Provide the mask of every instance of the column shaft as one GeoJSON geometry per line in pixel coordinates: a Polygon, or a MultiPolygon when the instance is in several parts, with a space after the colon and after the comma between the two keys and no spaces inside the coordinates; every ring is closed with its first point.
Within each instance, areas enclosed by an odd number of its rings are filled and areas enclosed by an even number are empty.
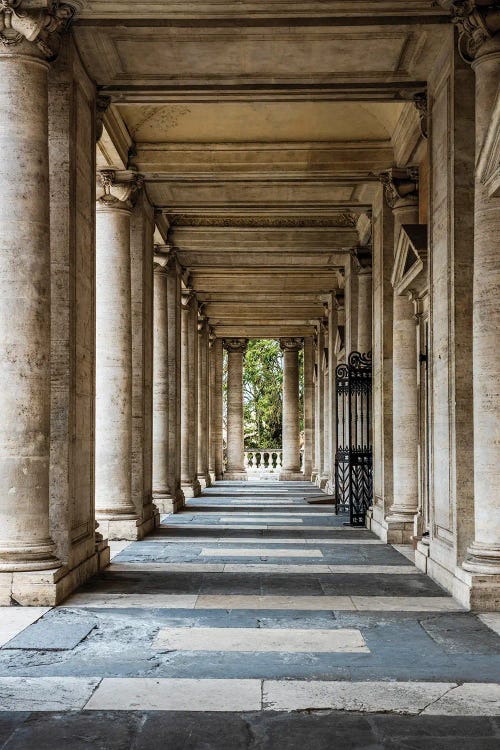
{"type": "Polygon", "coordinates": [[[0,163],[0,291],[0,320],[3,355],[0,360],[1,401],[0,446],[0,571],[24,571],[57,568],[60,564],[54,555],[54,546],[49,531],[50,343],[50,266],[47,86],[47,65],[31,48],[26,56],[12,52],[5,54],[9,47],[0,56],[0,144],[2,156],[0,163]]]}
{"type": "Polygon", "coordinates": [[[198,480],[202,488],[210,485],[210,478],[208,468],[208,454],[209,440],[208,427],[209,419],[208,410],[209,406],[208,399],[209,392],[208,387],[208,377],[209,373],[208,364],[208,325],[206,320],[202,320],[199,325],[198,340],[198,436],[197,459],[197,472],[198,480]]]}
{"type": "Polygon", "coordinates": [[[305,479],[310,479],[312,474],[313,466],[314,434],[314,384],[313,380],[314,372],[314,350],[312,337],[309,336],[304,339],[304,459],[303,470],[305,479]]]}
{"type": "MultiPolygon", "coordinates": [[[[413,305],[407,297],[394,294],[393,313],[393,454],[394,500],[387,519],[388,523],[397,524],[409,524],[408,529],[404,526],[402,541],[408,541],[407,536],[413,534],[413,520],[418,508],[418,458],[419,436],[416,343],[416,324],[413,305]]],[[[418,201],[413,197],[407,200],[402,199],[393,207],[395,236],[395,247],[398,241],[402,224],[418,224],[418,201]]]]}
{"type": "Polygon", "coordinates": [[[215,403],[215,384],[216,380],[215,353],[215,339],[212,333],[209,337],[208,368],[209,366],[208,387],[208,467],[211,484],[215,481],[215,452],[216,448],[215,443],[214,423],[215,419],[214,409],[215,403]]]}
{"type": "Polygon", "coordinates": [[[153,386],[153,499],[160,512],[170,512],[164,506],[165,500],[168,504],[172,500],[170,483],[169,448],[169,425],[170,419],[169,396],[168,327],[168,299],[167,276],[165,269],[162,264],[156,261],[154,269],[154,331],[153,386]]]}
{"type": "MultiPolygon", "coordinates": [[[[499,346],[500,314],[499,302],[500,272],[498,241],[500,234],[500,197],[489,195],[487,186],[476,175],[475,193],[473,304],[474,474],[474,539],[463,567],[472,573],[500,575],[500,350],[499,346]]],[[[476,163],[481,156],[496,100],[500,78],[500,33],[483,46],[473,65],[476,77],[476,163]]]]}
{"type": "Polygon", "coordinates": [[[299,372],[298,353],[302,346],[302,339],[282,339],[280,343],[283,351],[283,432],[282,436],[283,458],[282,470],[280,476],[280,480],[295,480],[304,479],[304,475],[300,471],[300,435],[299,412],[299,372]]]}
{"type": "Polygon", "coordinates": [[[316,468],[317,470],[316,483],[321,488],[325,486],[324,469],[324,403],[325,399],[323,366],[324,352],[324,327],[322,323],[318,327],[316,357],[316,438],[315,442],[316,454],[316,468]]]}
{"type": "Polygon", "coordinates": [[[201,488],[196,476],[197,464],[197,443],[198,401],[197,394],[198,388],[197,375],[198,345],[197,341],[198,333],[198,308],[195,296],[186,297],[182,310],[182,344],[181,367],[181,486],[185,497],[194,497],[200,494],[201,488]]]}
{"type": "Polygon", "coordinates": [[[170,261],[166,268],[167,278],[168,358],[168,409],[169,413],[168,428],[168,472],[172,509],[175,512],[184,506],[184,494],[181,488],[181,293],[180,266],[172,253],[170,261]]]}
{"type": "Polygon", "coordinates": [[[96,466],[96,513],[102,533],[110,538],[137,538],[138,515],[132,500],[131,488],[132,410],[132,348],[130,250],[130,206],[122,200],[98,201],[96,231],[96,466]]]}
{"type": "Polygon", "coordinates": [[[245,339],[229,339],[224,342],[228,355],[227,378],[227,466],[224,479],[243,480],[248,479],[244,466],[244,420],[243,397],[243,358],[247,343],[245,339]]]}
{"type": "Polygon", "coordinates": [[[220,481],[223,477],[223,433],[222,429],[223,419],[223,401],[222,397],[223,381],[223,346],[222,339],[217,338],[214,343],[214,370],[215,368],[212,419],[212,430],[214,446],[215,479],[220,481]]]}

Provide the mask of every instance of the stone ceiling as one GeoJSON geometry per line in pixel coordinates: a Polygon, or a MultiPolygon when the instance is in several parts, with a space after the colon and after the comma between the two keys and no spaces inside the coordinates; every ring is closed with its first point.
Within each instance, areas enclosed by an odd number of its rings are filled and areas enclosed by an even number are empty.
{"type": "Polygon", "coordinates": [[[158,228],[163,241],[173,245],[218,335],[306,335],[323,314],[324,297],[342,285],[342,269],[359,240],[355,225],[360,214],[368,212],[378,186],[377,172],[411,157],[411,149],[401,149],[401,132],[411,130],[415,149],[420,137],[419,118],[411,97],[425,89],[426,70],[421,61],[432,61],[447,14],[430,0],[288,0],[251,0],[236,3],[219,0],[127,2],[91,0],[84,3],[74,31],[84,63],[101,91],[114,102],[106,113],[98,157],[99,166],[133,167],[145,175],[147,195],[158,211],[158,228]]]}

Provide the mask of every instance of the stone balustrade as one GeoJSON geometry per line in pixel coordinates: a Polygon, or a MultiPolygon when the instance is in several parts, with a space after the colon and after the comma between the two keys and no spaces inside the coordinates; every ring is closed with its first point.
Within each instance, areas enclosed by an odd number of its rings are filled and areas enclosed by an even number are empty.
{"type": "MultiPolygon", "coordinates": [[[[246,450],[244,453],[244,464],[246,472],[250,475],[269,474],[275,474],[279,475],[283,464],[283,450],[271,448],[269,449],[258,449],[246,450]]],[[[303,466],[304,452],[302,448],[300,454],[301,470],[303,466]]]]}

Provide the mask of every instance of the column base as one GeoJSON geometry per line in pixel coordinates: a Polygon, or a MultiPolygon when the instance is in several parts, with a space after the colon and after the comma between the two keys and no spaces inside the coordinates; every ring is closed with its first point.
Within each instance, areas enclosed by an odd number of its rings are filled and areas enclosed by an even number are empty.
{"type": "Polygon", "coordinates": [[[87,558],[71,569],[65,566],[60,567],[56,570],[6,573],[0,571],[0,606],[45,606],[49,607],[58,605],[80,586],[99,571],[109,565],[109,547],[106,539],[97,544],[94,552],[87,558]]]}
{"type": "Polygon", "coordinates": [[[315,485],[321,489],[325,489],[328,481],[328,476],[326,475],[322,475],[318,474],[315,481],[315,485]]]}
{"type": "Polygon", "coordinates": [[[157,526],[159,525],[159,514],[157,510],[150,517],[144,520],[138,518],[132,519],[122,519],[118,517],[112,518],[96,515],[99,526],[99,530],[103,537],[113,541],[118,541],[122,540],[131,541],[137,541],[143,538],[157,526]]]}
{"type": "Polygon", "coordinates": [[[486,575],[474,574],[457,565],[451,571],[433,556],[432,543],[428,545],[419,540],[416,547],[415,562],[417,568],[428,575],[447,590],[465,609],[477,611],[500,611],[500,575],[486,575]]]}
{"type": "Polygon", "coordinates": [[[246,471],[226,471],[223,475],[223,479],[227,481],[227,480],[232,481],[248,481],[248,476],[246,471]]]}
{"type": "Polygon", "coordinates": [[[169,514],[174,514],[180,511],[185,505],[185,497],[183,492],[180,488],[174,493],[164,493],[153,494],[153,500],[157,508],[160,515],[169,514]]]}
{"type": "Polygon", "coordinates": [[[462,565],[463,569],[475,575],[491,575],[500,576],[500,545],[482,545],[475,541],[468,550],[467,557],[462,565]]]}
{"type": "Polygon", "coordinates": [[[185,498],[189,498],[198,497],[201,493],[201,486],[197,477],[193,481],[184,483],[183,481],[181,484],[181,489],[183,493],[185,498]]]}
{"type": "Polygon", "coordinates": [[[204,489],[211,486],[211,480],[210,476],[207,472],[206,474],[198,474],[197,477],[198,480],[202,489],[204,489]]]}
{"type": "Polygon", "coordinates": [[[391,515],[384,518],[382,511],[376,505],[367,513],[366,522],[366,526],[383,541],[388,544],[412,544],[414,536],[414,521],[413,517],[406,517],[406,520],[401,520],[399,517],[391,515]]]}
{"type": "Polygon", "coordinates": [[[216,480],[216,477],[215,472],[211,471],[209,473],[211,485],[212,487],[216,480]]]}
{"type": "Polygon", "coordinates": [[[281,470],[279,477],[279,481],[305,481],[305,476],[301,471],[297,471],[281,470]]]}

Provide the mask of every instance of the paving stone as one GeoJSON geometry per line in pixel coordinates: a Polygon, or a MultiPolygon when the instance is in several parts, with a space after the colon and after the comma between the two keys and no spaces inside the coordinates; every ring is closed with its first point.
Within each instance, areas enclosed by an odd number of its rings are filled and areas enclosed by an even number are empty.
{"type": "Polygon", "coordinates": [[[42,618],[5,644],[3,648],[8,649],[54,651],[72,650],[92,632],[97,625],[95,618],[86,618],[60,615],[56,617],[50,616],[42,618]]]}
{"type": "Polygon", "coordinates": [[[469,613],[463,614],[453,614],[455,615],[422,618],[420,624],[434,641],[438,644],[448,653],[458,654],[463,653],[500,655],[500,637],[475,616],[469,613]]]}
{"type": "Polygon", "coordinates": [[[0,711],[43,711],[74,710],[81,709],[87,702],[99,682],[99,678],[67,677],[0,677],[0,711]]]}

